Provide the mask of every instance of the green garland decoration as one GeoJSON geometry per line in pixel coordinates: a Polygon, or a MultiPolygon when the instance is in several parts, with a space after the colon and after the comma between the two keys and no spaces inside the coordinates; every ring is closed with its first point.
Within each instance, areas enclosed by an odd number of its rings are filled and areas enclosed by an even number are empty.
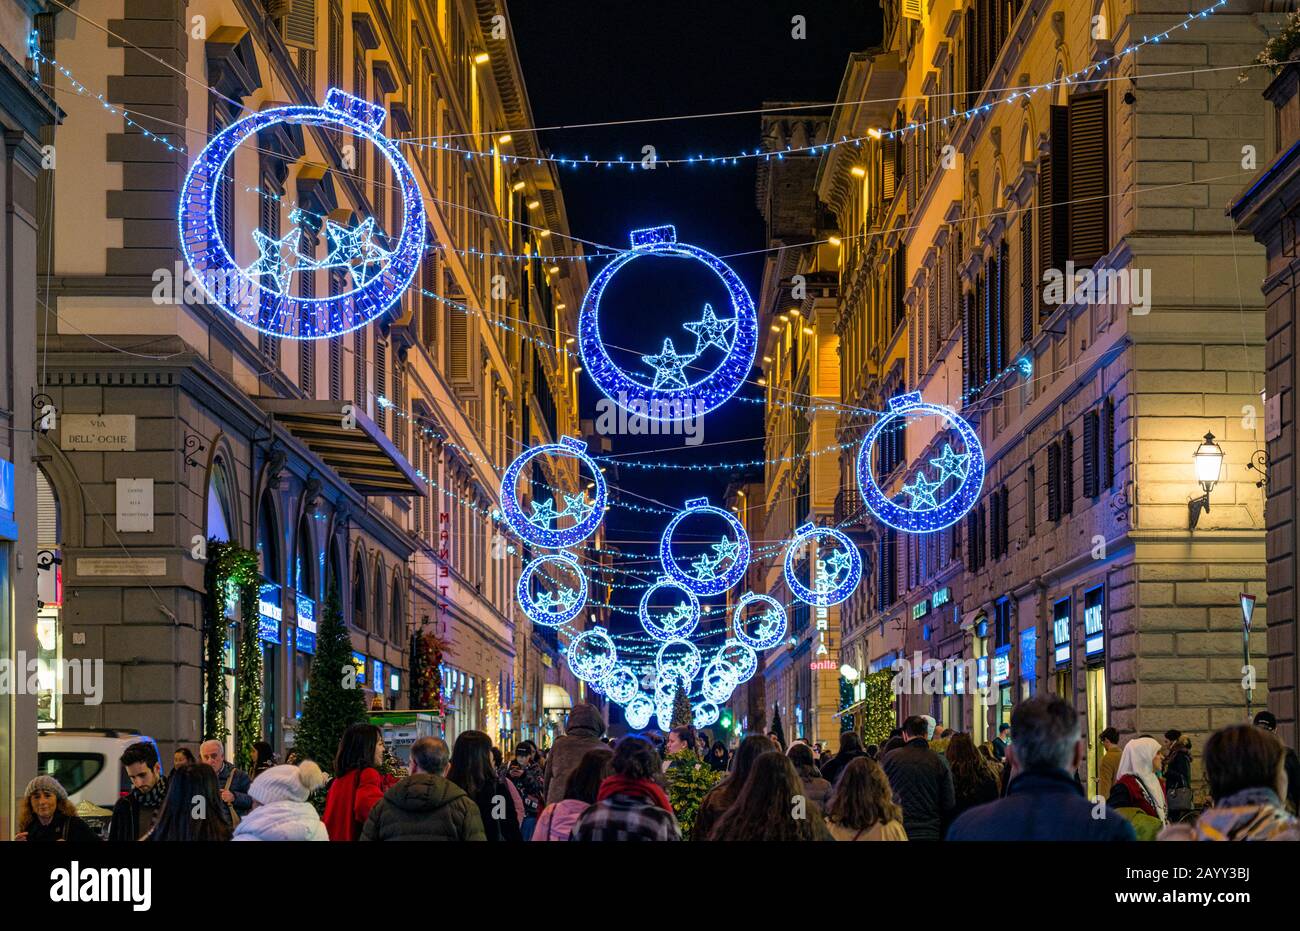
{"type": "Polygon", "coordinates": [[[850,732],[856,730],[856,715],[852,713],[845,713],[845,710],[854,704],[854,683],[841,675],[839,679],[840,711],[840,732],[850,732]]]}
{"type": "MultiPolygon", "coordinates": [[[[203,600],[204,647],[203,668],[204,719],[202,732],[205,739],[215,739],[223,742],[230,735],[224,719],[230,699],[225,679],[224,653],[228,627],[225,607],[232,598],[239,598],[241,618],[246,628],[251,607],[254,629],[256,624],[258,573],[256,553],[231,542],[210,538],[207,543],[207,560],[205,564],[205,592],[203,600]]],[[[260,736],[260,685],[258,695],[258,736],[251,737],[249,745],[260,736]]],[[[260,654],[258,672],[260,684],[260,654]]]]}
{"type": "Polygon", "coordinates": [[[263,737],[263,675],[262,652],[259,636],[259,620],[258,609],[260,585],[257,579],[254,553],[254,582],[239,584],[238,592],[241,621],[241,634],[237,660],[236,683],[236,764],[247,772],[251,772],[253,761],[253,745],[263,737]]]}
{"type": "Polygon", "coordinates": [[[888,740],[889,734],[895,725],[895,697],[892,685],[894,673],[886,668],[866,675],[862,738],[866,744],[882,745],[888,740]]]}

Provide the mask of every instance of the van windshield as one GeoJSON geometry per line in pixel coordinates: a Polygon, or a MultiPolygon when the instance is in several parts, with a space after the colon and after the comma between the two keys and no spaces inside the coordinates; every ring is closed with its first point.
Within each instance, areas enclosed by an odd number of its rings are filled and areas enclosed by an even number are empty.
{"type": "Polygon", "coordinates": [[[61,784],[70,795],[78,792],[92,781],[103,769],[107,758],[102,754],[84,751],[74,752],[39,752],[38,757],[38,770],[40,774],[52,776],[61,784]]]}

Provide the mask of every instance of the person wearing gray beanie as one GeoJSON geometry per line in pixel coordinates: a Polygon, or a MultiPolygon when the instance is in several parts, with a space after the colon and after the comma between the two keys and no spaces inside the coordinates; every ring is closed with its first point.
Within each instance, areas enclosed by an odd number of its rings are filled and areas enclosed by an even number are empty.
{"type": "Polygon", "coordinates": [[[18,830],[13,839],[17,841],[45,842],[54,841],[99,841],[100,837],[78,816],[65,788],[55,779],[48,775],[40,775],[31,780],[24,790],[19,809],[18,830]]]}

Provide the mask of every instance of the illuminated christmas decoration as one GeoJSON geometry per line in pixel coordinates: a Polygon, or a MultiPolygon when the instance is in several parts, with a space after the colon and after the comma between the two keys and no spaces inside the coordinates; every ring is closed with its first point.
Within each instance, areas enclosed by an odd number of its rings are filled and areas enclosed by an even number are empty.
{"type": "Polygon", "coordinates": [[[739,682],[738,670],[728,662],[716,656],[705,668],[702,676],[701,695],[710,702],[723,703],[731,696],[739,682]]]}
{"type": "Polygon", "coordinates": [[[644,591],[639,605],[638,614],[643,628],[654,638],[661,641],[689,637],[698,626],[701,613],[700,603],[693,590],[670,578],[662,578],[644,591]],[[685,600],[674,607],[671,613],[664,612],[652,613],[650,603],[653,595],[664,589],[675,589],[681,592],[685,600]]]}
{"type": "Polygon", "coordinates": [[[558,443],[539,446],[528,450],[512,461],[504,473],[501,484],[500,501],[502,516],[513,531],[524,541],[535,546],[558,549],[576,545],[594,533],[603,518],[607,502],[607,487],[601,470],[586,452],[586,443],[576,438],[562,437],[558,443]],[[588,501],[584,491],[573,494],[560,492],[564,508],[557,508],[555,498],[542,500],[535,498],[529,502],[531,514],[524,515],[518,497],[517,484],[522,472],[534,458],[543,455],[564,456],[578,459],[587,469],[594,485],[592,500],[588,501]],[[572,521],[569,526],[560,529],[559,522],[566,517],[572,521]]]}
{"type": "Polygon", "coordinates": [[[624,716],[627,723],[633,730],[643,730],[648,726],[651,717],[655,711],[654,705],[644,693],[638,692],[627,702],[624,708],[624,716]]]}
{"type": "Polygon", "coordinates": [[[735,638],[742,645],[754,651],[769,649],[779,643],[785,636],[788,626],[785,608],[772,597],[761,593],[747,592],[738,602],[734,611],[732,625],[735,638]],[[759,603],[765,606],[763,611],[755,615],[746,617],[748,606],[759,603]]]}
{"type": "Polygon", "coordinates": [[[569,667],[576,677],[590,683],[598,683],[615,668],[617,661],[617,651],[613,640],[604,628],[597,626],[578,635],[568,645],[567,658],[569,667]]]}
{"type": "Polygon", "coordinates": [[[397,145],[380,132],[387,115],[384,109],[333,88],[328,91],[324,106],[282,106],[250,114],[213,136],[189,169],[179,200],[178,218],[182,251],[195,279],[213,302],[239,321],[273,336],[294,339],[315,339],[347,333],[379,317],[397,302],[417,273],[425,251],[426,213],[415,177],[397,145]],[[327,220],[325,225],[326,255],[322,258],[303,253],[302,213],[291,214],[292,229],[278,240],[257,229],[251,233],[259,255],[251,265],[241,268],[233,257],[234,243],[224,243],[216,211],[217,194],[223,174],[239,144],[280,123],[346,131],[353,140],[368,140],[387,163],[403,200],[403,229],[390,240],[376,231],[374,218],[367,218],[352,230],[327,220]],[[297,297],[292,286],[293,275],[321,269],[346,269],[354,286],[341,294],[318,297],[297,297]]]}
{"type": "Polygon", "coordinates": [[[751,371],[757,344],[757,316],[754,304],[741,279],[723,261],[703,249],[677,241],[675,227],[663,226],[631,232],[631,250],[619,254],[595,277],[585,297],[579,319],[579,348],[585,372],[612,401],[637,415],[668,422],[695,418],[718,408],[736,393],[751,371]],[[711,305],[705,304],[700,321],[682,325],[696,340],[693,354],[680,353],[671,338],[663,338],[661,352],[640,357],[653,374],[640,379],[628,374],[613,361],[600,334],[601,297],[614,276],[626,264],[643,256],[678,256],[701,262],[718,276],[728,292],[734,316],[719,318],[711,305]],[[699,360],[713,348],[723,359],[694,382],[684,369],[688,366],[703,367],[699,360]]]}
{"type": "Polygon", "coordinates": [[[532,560],[524,568],[518,582],[516,594],[518,602],[525,615],[537,625],[554,627],[572,620],[582,612],[586,603],[588,584],[580,564],[572,557],[565,553],[543,555],[532,560]],[[534,576],[543,566],[548,567],[561,567],[577,579],[577,588],[568,587],[551,578],[551,585],[534,594],[532,584],[534,576]]]}
{"type": "Polygon", "coordinates": [[[692,706],[692,723],[697,728],[704,728],[710,726],[718,721],[720,714],[719,708],[714,702],[705,700],[692,706]]]}
{"type": "Polygon", "coordinates": [[[752,648],[732,638],[728,638],[719,648],[715,655],[716,659],[729,665],[737,671],[737,684],[746,682],[754,675],[757,669],[757,654],[752,648]]]}
{"type": "Polygon", "coordinates": [[[659,678],[655,689],[659,691],[659,684],[677,678],[687,687],[700,669],[701,657],[699,649],[690,641],[679,638],[663,642],[656,655],[656,668],[659,678]]]}
{"type": "Polygon", "coordinates": [[[828,527],[817,527],[809,522],[797,529],[786,551],[784,562],[784,575],[787,584],[796,598],[812,606],[827,607],[842,602],[851,595],[859,583],[862,571],[861,556],[851,540],[839,530],[828,527]],[[816,548],[811,559],[814,569],[815,586],[809,587],[801,582],[795,570],[795,563],[798,556],[811,542],[816,548]],[[834,542],[835,548],[827,557],[820,554],[820,542],[827,537],[834,542]]]}
{"type": "Polygon", "coordinates": [[[639,692],[639,684],[636,675],[629,667],[622,665],[617,665],[601,680],[600,684],[611,701],[620,704],[628,704],[639,692]]]}
{"type": "Polygon", "coordinates": [[[744,574],[750,560],[750,546],[748,537],[742,524],[732,513],[709,504],[704,497],[687,500],[685,509],[677,513],[664,530],[660,543],[660,559],[665,573],[675,581],[698,596],[708,596],[720,594],[737,584],[744,574]],[[723,536],[718,543],[711,544],[712,553],[704,553],[691,562],[691,573],[683,570],[673,552],[673,535],[679,523],[691,516],[713,516],[727,523],[733,537],[723,536]]]}
{"type": "MultiPolygon", "coordinates": [[[[985,469],[984,455],[978,437],[968,422],[949,408],[923,402],[919,393],[911,393],[890,399],[888,415],[877,420],[865,436],[857,460],[857,480],[866,506],[879,521],[895,529],[910,533],[927,533],[950,526],[962,518],[974,504],[982,487],[985,469]],[[940,456],[927,461],[936,471],[936,477],[931,479],[924,468],[917,471],[911,481],[902,485],[902,494],[909,497],[911,505],[905,506],[887,497],[877,484],[872,463],[872,452],[879,437],[888,429],[898,429],[898,421],[927,416],[938,416],[957,434],[965,451],[958,454],[950,443],[946,443],[940,456]],[[950,478],[959,481],[956,490],[940,501],[935,494],[950,478]]],[[[791,576],[787,568],[787,582],[791,576]]]]}

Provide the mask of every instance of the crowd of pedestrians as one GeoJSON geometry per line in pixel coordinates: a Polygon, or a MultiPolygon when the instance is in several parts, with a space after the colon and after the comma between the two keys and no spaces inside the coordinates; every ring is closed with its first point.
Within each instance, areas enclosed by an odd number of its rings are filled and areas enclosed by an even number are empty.
{"type": "MultiPolygon", "coordinates": [[[[616,841],[1263,840],[1300,840],[1295,808],[1300,762],[1275,736],[1276,718],[1262,711],[1251,724],[1227,726],[1208,737],[1201,760],[1209,798],[1196,800],[1191,740],[1177,730],[1125,739],[1112,727],[1102,732],[1096,749],[1096,795],[1087,797],[1079,773],[1088,753],[1077,712],[1057,696],[1042,696],[1019,703],[994,738],[978,746],[970,734],[939,728],[929,715],[910,716],[882,746],[867,745],[853,732],[843,733],[835,755],[800,739],[785,748],[777,734],[745,736],[733,749],[690,726],[672,729],[661,743],[646,733],[609,738],[600,711],[587,703],[573,707],[564,733],[546,752],[530,740],[519,743],[508,760],[485,732],[465,731],[452,743],[426,736],[411,745],[406,772],[394,771],[379,728],[361,723],[346,729],[327,773],[313,760],[276,760],[272,746],[259,742],[252,752],[251,775],[230,763],[219,740],[177,750],[165,775],[153,742],[132,743],[119,759],[130,788],[116,804],[106,831],[109,841],[616,841]],[[716,782],[679,822],[674,780],[710,771],[716,782]]],[[[60,782],[45,774],[30,781],[22,797],[16,841],[97,841],[100,835],[80,818],[60,782]]]]}

